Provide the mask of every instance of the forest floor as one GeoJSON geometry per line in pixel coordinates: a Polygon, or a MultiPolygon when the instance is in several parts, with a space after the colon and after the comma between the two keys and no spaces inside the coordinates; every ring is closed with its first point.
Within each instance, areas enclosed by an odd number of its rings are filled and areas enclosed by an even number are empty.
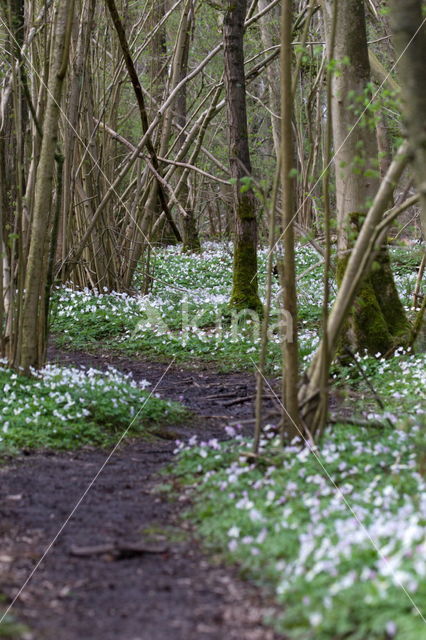
{"type": "MultiPolygon", "coordinates": [[[[12,613],[26,627],[12,637],[27,640],[159,640],[224,639],[269,640],[280,637],[261,623],[265,615],[275,615],[269,595],[240,580],[235,570],[223,567],[214,557],[207,558],[200,548],[191,527],[180,519],[186,500],[170,502],[157,488],[165,480],[159,474],[172,459],[176,438],[186,440],[193,435],[223,439],[225,425],[234,419],[248,426],[252,413],[254,381],[250,374],[218,373],[208,364],[193,369],[173,365],[164,376],[166,365],[102,353],[92,354],[76,351],[62,352],[51,348],[48,360],[66,365],[81,365],[103,369],[110,365],[139,379],[148,378],[154,386],[164,375],[156,391],[164,397],[180,401],[192,411],[194,417],[183,424],[165,426],[155,437],[134,439],[124,442],[114,454],[67,524],[14,605],[12,613]]],[[[0,467],[0,591],[6,598],[5,606],[13,599],[88,487],[107,457],[109,451],[87,447],[73,452],[26,451],[24,456],[12,457],[0,467]]]]}
{"type": "MultiPolygon", "coordinates": [[[[155,277],[152,291],[146,295],[58,288],[52,298],[51,331],[56,341],[48,356],[51,363],[29,378],[18,375],[0,361],[0,618],[36,566],[35,573],[0,626],[0,640],[143,639],[276,638],[266,622],[291,640],[426,640],[426,423],[425,400],[426,342],[413,351],[399,348],[392,358],[355,353],[354,362],[333,364],[330,422],[319,447],[301,447],[297,441],[282,445],[277,429],[279,386],[275,378],[265,388],[264,422],[258,458],[253,463],[253,405],[260,338],[255,320],[229,316],[228,298],[232,280],[232,256],[229,246],[208,243],[202,255],[183,255],[178,248],[161,249],[153,261],[155,277]]],[[[321,270],[316,253],[303,245],[297,251],[298,273],[303,282],[299,295],[299,352],[301,369],[308,367],[319,341],[322,303],[321,270]]],[[[420,254],[395,246],[391,253],[399,292],[408,316],[413,320],[412,297],[420,254]]],[[[278,305],[271,313],[266,372],[273,377],[281,373],[280,333],[273,328],[280,310],[278,305]]],[[[266,251],[260,251],[261,294],[264,299],[266,251]]],[[[274,299],[279,300],[279,283],[273,282],[274,299]]]]}

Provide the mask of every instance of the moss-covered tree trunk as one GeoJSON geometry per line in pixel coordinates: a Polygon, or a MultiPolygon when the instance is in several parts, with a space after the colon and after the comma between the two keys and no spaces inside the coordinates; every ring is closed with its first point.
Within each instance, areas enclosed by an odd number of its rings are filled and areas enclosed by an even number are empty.
{"type": "Polygon", "coordinates": [[[250,179],[251,167],[248,138],[243,43],[246,0],[227,0],[224,18],[223,33],[225,80],[229,141],[229,153],[231,173],[234,179],[233,198],[235,221],[233,287],[230,304],[239,309],[247,308],[259,311],[262,307],[258,295],[257,264],[257,226],[255,197],[249,183],[241,182],[242,178],[250,179]]]}
{"type": "MultiPolygon", "coordinates": [[[[334,47],[334,56],[337,66],[332,82],[332,121],[336,176],[337,229],[338,244],[337,279],[340,284],[348,258],[368,207],[378,189],[379,179],[378,150],[374,123],[369,113],[362,114],[366,101],[369,97],[370,69],[367,41],[364,3],[357,0],[348,0],[344,3],[338,3],[337,10],[336,40],[334,47]]],[[[345,345],[356,351],[366,350],[371,354],[388,352],[396,342],[409,335],[408,324],[395,286],[386,248],[382,248],[374,263],[370,274],[361,285],[342,340],[345,345]]],[[[331,18],[334,0],[324,0],[324,9],[327,41],[331,32],[331,18]]]]}

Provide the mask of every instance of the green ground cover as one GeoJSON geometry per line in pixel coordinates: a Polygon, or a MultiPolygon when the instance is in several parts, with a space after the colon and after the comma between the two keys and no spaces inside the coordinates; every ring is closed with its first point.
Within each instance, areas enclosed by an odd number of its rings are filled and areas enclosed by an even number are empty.
{"type": "Polygon", "coordinates": [[[271,591],[282,608],[282,614],[270,622],[292,640],[426,640],[426,449],[424,416],[401,424],[399,428],[368,429],[339,425],[328,432],[320,449],[301,448],[297,443],[282,448],[276,436],[265,434],[260,462],[250,465],[245,454],[251,450],[251,442],[228,429],[231,440],[224,443],[191,441],[191,447],[179,442],[176,449],[177,463],[173,469],[180,491],[185,490],[194,505],[186,515],[194,521],[206,545],[226,560],[238,564],[244,574],[271,591]]]}
{"type": "Polygon", "coordinates": [[[48,365],[31,378],[19,376],[4,365],[0,365],[0,453],[39,447],[67,449],[89,445],[105,446],[115,442],[122,432],[129,427],[129,435],[148,433],[150,424],[180,420],[187,414],[185,408],[177,403],[165,401],[150,393],[148,381],[136,382],[131,376],[123,374],[111,368],[103,372],[92,369],[65,367],[48,365]]]}
{"type": "MultiPolygon", "coordinates": [[[[87,290],[75,291],[69,288],[60,288],[54,293],[51,328],[62,345],[89,348],[101,344],[128,353],[142,352],[162,358],[174,357],[182,361],[201,359],[219,362],[222,368],[238,370],[253,368],[253,360],[257,360],[259,345],[259,323],[256,318],[231,318],[228,306],[232,280],[232,261],[231,248],[228,244],[206,243],[202,255],[182,254],[180,247],[169,247],[157,251],[153,259],[153,288],[151,294],[132,296],[120,293],[105,293],[87,290]]],[[[302,362],[308,362],[318,343],[322,293],[322,272],[318,255],[309,244],[297,249],[297,269],[299,280],[299,334],[302,362]]],[[[405,305],[409,307],[416,274],[417,252],[415,257],[404,248],[393,250],[397,284],[405,305]]],[[[268,346],[268,367],[270,372],[278,372],[280,368],[279,331],[271,328],[268,346]]],[[[260,250],[259,256],[260,297],[264,298],[266,250],[260,250]]],[[[273,289],[274,308],[271,317],[271,326],[278,322],[278,281],[274,278],[273,289]]]]}

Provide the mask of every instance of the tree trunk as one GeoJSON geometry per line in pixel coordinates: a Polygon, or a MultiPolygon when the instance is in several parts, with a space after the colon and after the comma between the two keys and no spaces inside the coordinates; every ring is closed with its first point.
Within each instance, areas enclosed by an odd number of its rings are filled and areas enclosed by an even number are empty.
{"type": "MultiPolygon", "coordinates": [[[[182,218],[183,234],[183,252],[194,252],[196,253],[201,251],[201,245],[196,224],[193,205],[188,184],[189,178],[188,172],[183,171],[177,171],[178,180],[184,174],[179,194],[179,198],[186,213],[182,218]]],[[[192,3],[187,3],[182,14],[179,40],[176,45],[174,65],[176,68],[176,83],[178,83],[187,75],[189,54],[191,38],[191,30],[193,27],[193,8],[192,3]]],[[[187,120],[187,88],[185,84],[177,95],[174,110],[176,121],[181,127],[185,127],[187,120]]],[[[175,150],[179,151],[182,147],[185,141],[185,136],[179,135],[175,150]]]]}
{"type": "Polygon", "coordinates": [[[251,168],[248,140],[243,43],[246,0],[227,0],[223,28],[223,37],[226,99],[229,137],[229,153],[231,173],[235,183],[233,189],[233,202],[235,221],[233,287],[230,304],[239,309],[249,309],[260,311],[261,305],[258,295],[257,266],[257,227],[255,197],[250,183],[244,184],[243,178],[250,180],[251,168]]]}
{"type": "MultiPolygon", "coordinates": [[[[151,94],[157,103],[153,105],[152,118],[157,114],[158,104],[162,103],[167,85],[167,38],[166,29],[163,25],[156,33],[151,42],[150,51],[150,72],[151,94]]],[[[144,225],[150,235],[154,224],[161,215],[162,209],[159,197],[159,190],[158,183],[154,183],[151,188],[146,207],[146,215],[148,219],[144,225]]],[[[157,154],[162,155],[162,145],[167,144],[169,135],[165,135],[165,130],[171,123],[171,117],[173,105],[170,105],[169,115],[165,114],[161,126],[158,130],[153,141],[157,154]]],[[[158,228],[153,239],[166,245],[176,244],[178,240],[172,232],[165,218],[158,228]]],[[[153,29],[164,16],[166,11],[166,5],[165,0],[152,0],[151,21],[153,29]]]]}
{"type": "Polygon", "coordinates": [[[46,288],[49,248],[49,240],[48,235],[52,220],[51,210],[52,206],[52,191],[58,131],[58,125],[62,90],[68,62],[70,32],[73,18],[74,0],[60,0],[57,5],[54,26],[54,33],[51,53],[47,103],[43,126],[43,137],[36,179],[34,207],[32,214],[30,243],[25,280],[25,288],[20,336],[20,347],[13,363],[14,367],[28,374],[30,367],[40,368],[45,357],[46,314],[46,288]]]}
{"type": "MultiPolygon", "coordinates": [[[[334,58],[339,66],[332,78],[332,121],[335,156],[338,252],[337,280],[340,286],[350,252],[369,206],[379,186],[378,151],[374,125],[369,125],[370,113],[363,114],[365,100],[369,100],[368,89],[370,75],[364,6],[359,0],[347,0],[344,6],[338,2],[334,58]]],[[[408,335],[408,323],[394,283],[386,248],[382,248],[375,262],[373,274],[365,279],[359,291],[342,340],[343,346],[348,346],[354,351],[366,351],[371,354],[387,353],[396,342],[408,335]]],[[[326,26],[326,37],[329,45],[333,0],[324,0],[324,11],[326,26]]]]}
{"type": "Polygon", "coordinates": [[[420,195],[421,209],[421,222],[423,235],[426,239],[426,91],[425,74],[426,52],[426,26],[422,9],[425,3],[420,0],[391,0],[391,23],[394,43],[398,58],[398,68],[403,97],[403,110],[406,129],[413,153],[413,164],[417,186],[420,195]]]}
{"type": "Polygon", "coordinates": [[[72,217],[75,204],[76,181],[75,168],[78,163],[76,156],[76,149],[78,139],[74,132],[78,131],[82,135],[82,129],[79,125],[79,120],[82,116],[81,109],[82,96],[87,95],[84,84],[88,82],[86,75],[90,78],[88,61],[90,61],[90,39],[94,23],[94,16],[95,0],[88,2],[83,2],[76,39],[75,52],[70,70],[69,90],[67,116],[64,126],[64,146],[67,150],[64,163],[64,187],[62,213],[59,223],[57,257],[61,262],[65,261],[68,251],[69,233],[69,222],[72,217]]]}
{"type": "MultiPolygon", "coordinates": [[[[408,162],[407,149],[407,144],[403,144],[396,155],[384,179],[381,184],[367,215],[348,260],[338,292],[327,322],[327,346],[326,361],[331,362],[337,350],[338,341],[344,330],[344,324],[349,314],[360,286],[365,280],[370,270],[370,264],[380,242],[380,225],[394,190],[408,162]]],[[[314,418],[317,411],[321,378],[323,369],[324,345],[322,341],[315,354],[299,393],[299,401],[302,408],[302,417],[312,431],[316,427],[314,418]]]]}
{"type": "Polygon", "coordinates": [[[5,50],[11,53],[11,92],[2,105],[2,120],[0,130],[0,226],[0,245],[1,259],[0,275],[1,279],[0,292],[1,297],[0,308],[1,355],[11,360],[16,349],[16,327],[19,323],[20,301],[18,279],[22,274],[20,257],[24,240],[22,226],[23,218],[25,183],[25,137],[28,111],[26,107],[23,86],[28,87],[21,55],[25,29],[23,0],[11,0],[3,3],[4,23],[8,25],[5,35],[6,42],[5,50]]]}
{"type": "Polygon", "coordinates": [[[292,119],[293,113],[292,66],[291,60],[292,54],[291,38],[292,34],[292,0],[282,0],[281,33],[281,155],[282,217],[284,258],[282,262],[283,270],[282,276],[284,309],[291,316],[291,334],[287,325],[283,334],[283,403],[284,407],[283,424],[283,442],[290,442],[294,437],[302,434],[297,395],[299,375],[298,368],[297,300],[296,287],[294,222],[295,214],[294,197],[295,193],[294,180],[294,161],[292,119]]]}
{"type": "MultiPolygon", "coordinates": [[[[265,72],[269,98],[269,103],[271,111],[270,115],[271,129],[275,153],[278,162],[280,154],[280,122],[278,116],[280,109],[280,95],[279,72],[278,61],[267,66],[265,72]]],[[[263,47],[266,49],[271,49],[277,44],[277,40],[274,36],[274,26],[278,20],[275,12],[279,10],[274,8],[271,12],[265,15],[260,19],[259,24],[263,47]]],[[[265,10],[270,2],[267,0],[259,0],[259,10],[265,10]]]]}

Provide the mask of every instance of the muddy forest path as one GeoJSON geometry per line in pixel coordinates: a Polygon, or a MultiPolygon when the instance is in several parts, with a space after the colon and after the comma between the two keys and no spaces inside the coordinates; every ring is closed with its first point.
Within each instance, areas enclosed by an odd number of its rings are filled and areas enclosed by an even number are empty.
{"type": "MultiPolygon", "coordinates": [[[[165,479],[158,476],[161,469],[173,460],[174,438],[186,439],[195,433],[203,439],[224,437],[224,426],[234,419],[248,425],[253,412],[254,379],[250,374],[221,374],[208,367],[191,369],[174,364],[164,376],[166,365],[99,353],[61,352],[51,349],[48,360],[64,364],[89,366],[102,369],[109,365],[155,384],[164,375],[157,391],[165,398],[182,401],[195,416],[186,423],[168,427],[161,437],[124,441],[112,457],[17,601],[11,612],[30,629],[17,636],[22,640],[271,640],[280,637],[262,625],[262,617],[271,604],[265,594],[240,580],[235,571],[214,562],[201,551],[194,532],[178,518],[184,506],[180,500],[169,501],[155,489],[165,479]]],[[[0,466],[0,591],[7,599],[3,606],[12,600],[104,462],[108,452],[94,449],[84,449],[71,452],[28,452],[0,466]]]]}

